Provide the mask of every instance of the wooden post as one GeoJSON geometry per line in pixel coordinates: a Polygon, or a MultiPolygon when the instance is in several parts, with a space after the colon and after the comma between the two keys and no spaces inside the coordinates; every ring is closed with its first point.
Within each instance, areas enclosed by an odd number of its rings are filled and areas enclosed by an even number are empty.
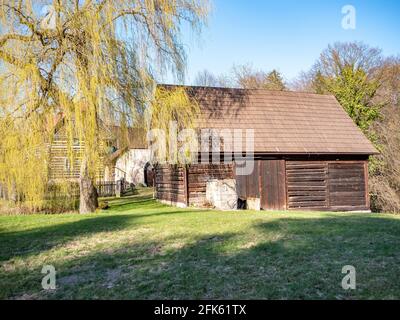
{"type": "Polygon", "coordinates": [[[284,185],[284,189],[285,195],[284,199],[285,203],[284,206],[284,210],[287,211],[288,209],[288,201],[289,203],[288,196],[288,191],[287,174],[286,165],[286,161],[284,158],[282,161],[283,166],[284,180],[283,178],[284,185]]]}
{"type": "Polygon", "coordinates": [[[262,173],[264,169],[264,166],[262,160],[254,160],[258,170],[258,194],[260,201],[260,210],[263,210],[263,197],[266,195],[263,195],[262,182],[263,177],[262,173]]]}
{"type": "Polygon", "coordinates": [[[330,168],[329,162],[326,162],[326,172],[325,179],[326,197],[326,207],[329,208],[331,207],[331,199],[330,201],[331,195],[331,191],[330,184],[331,186],[330,179],[329,167],[330,168]]]}
{"type": "Polygon", "coordinates": [[[190,203],[189,198],[189,183],[188,170],[188,166],[186,163],[184,166],[184,184],[185,200],[185,204],[188,208],[190,203]]]}
{"type": "Polygon", "coordinates": [[[371,208],[370,200],[369,189],[369,179],[368,164],[368,160],[364,162],[364,171],[365,187],[365,191],[366,205],[368,210],[372,209],[371,208]]]}
{"type": "Polygon", "coordinates": [[[156,164],[153,168],[153,199],[156,199],[157,197],[157,186],[156,188],[157,181],[156,176],[157,178],[157,166],[156,164]]]}
{"type": "Polygon", "coordinates": [[[118,180],[116,183],[116,197],[120,198],[122,196],[123,190],[122,191],[123,184],[123,180],[121,179],[122,180],[118,180]]]}

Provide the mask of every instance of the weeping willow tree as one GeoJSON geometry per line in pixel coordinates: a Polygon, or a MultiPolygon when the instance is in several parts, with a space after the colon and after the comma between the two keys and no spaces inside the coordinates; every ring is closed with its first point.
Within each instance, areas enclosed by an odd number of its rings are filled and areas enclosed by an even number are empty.
{"type": "Polygon", "coordinates": [[[158,86],[155,91],[154,98],[151,102],[151,106],[145,116],[149,131],[148,140],[154,143],[155,148],[151,148],[153,161],[158,163],[183,164],[188,164],[193,161],[197,155],[198,149],[198,141],[195,129],[197,125],[196,121],[200,112],[200,108],[196,100],[187,94],[185,87],[158,86]]]}
{"type": "Polygon", "coordinates": [[[154,76],[171,69],[177,77],[184,75],[185,54],[181,40],[181,29],[185,24],[197,32],[200,31],[208,12],[207,2],[203,0],[60,0],[49,1],[29,0],[0,0],[0,184],[5,185],[16,201],[25,201],[33,207],[39,207],[45,195],[48,181],[48,146],[54,133],[55,117],[61,115],[67,134],[68,155],[72,157],[73,145],[77,138],[84,147],[81,157],[80,200],[80,212],[93,212],[96,208],[97,194],[94,182],[106,150],[106,144],[102,143],[107,133],[104,128],[117,125],[123,128],[135,126],[142,118],[152,92],[154,76]]]}

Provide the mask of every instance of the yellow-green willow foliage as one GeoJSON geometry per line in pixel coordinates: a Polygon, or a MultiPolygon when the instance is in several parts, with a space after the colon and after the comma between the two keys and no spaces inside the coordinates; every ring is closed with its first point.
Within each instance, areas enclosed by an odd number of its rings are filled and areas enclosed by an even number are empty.
{"type": "Polygon", "coordinates": [[[153,139],[157,141],[158,147],[154,151],[155,160],[159,162],[168,162],[172,164],[183,163],[189,163],[193,158],[194,154],[191,154],[191,150],[189,146],[198,142],[196,137],[187,135],[185,140],[179,139],[179,135],[184,133],[185,128],[193,132],[196,127],[196,121],[200,111],[198,103],[188,95],[184,87],[178,87],[158,86],[155,93],[154,100],[152,101],[149,116],[149,126],[151,130],[156,130],[153,139]],[[161,143],[160,131],[164,135],[165,141],[164,149],[161,143]]]}
{"type": "Polygon", "coordinates": [[[124,128],[137,125],[143,119],[144,109],[153,91],[153,77],[167,70],[173,70],[177,76],[184,74],[185,59],[180,30],[185,23],[195,31],[200,30],[206,18],[208,10],[207,0],[57,0],[51,1],[29,0],[0,0],[0,169],[0,183],[16,190],[19,197],[37,207],[45,194],[47,180],[48,146],[51,141],[55,126],[54,119],[61,114],[67,131],[68,155],[73,158],[72,145],[78,139],[85,148],[82,157],[88,165],[88,174],[94,181],[106,151],[104,140],[109,134],[107,128],[118,125],[124,128]]]}
{"type": "Polygon", "coordinates": [[[0,119],[0,180],[7,189],[8,193],[10,199],[16,201],[26,201],[28,205],[34,208],[41,207],[44,197],[46,189],[47,173],[47,155],[46,151],[43,147],[43,134],[40,127],[33,121],[26,125],[22,124],[16,125],[12,119],[8,118],[4,119],[0,119]],[[19,192],[23,189],[23,193],[19,192]]]}

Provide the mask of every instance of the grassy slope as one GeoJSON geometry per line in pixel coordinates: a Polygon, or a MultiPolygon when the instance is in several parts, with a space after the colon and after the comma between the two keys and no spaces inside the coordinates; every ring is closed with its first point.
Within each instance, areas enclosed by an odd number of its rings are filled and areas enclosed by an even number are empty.
{"type": "Polygon", "coordinates": [[[242,298],[308,299],[389,298],[400,298],[400,218],[390,215],[327,213],[227,212],[187,210],[160,205],[143,195],[112,201],[112,209],[100,213],[83,216],[75,214],[65,215],[0,216],[0,298],[25,298],[29,299],[46,298],[118,298],[122,299],[181,298],[242,298]],[[55,265],[57,272],[57,290],[50,292],[41,289],[41,267],[46,264],[55,265]],[[346,292],[341,287],[341,270],[344,265],[354,265],[357,270],[357,290],[346,292]]]}

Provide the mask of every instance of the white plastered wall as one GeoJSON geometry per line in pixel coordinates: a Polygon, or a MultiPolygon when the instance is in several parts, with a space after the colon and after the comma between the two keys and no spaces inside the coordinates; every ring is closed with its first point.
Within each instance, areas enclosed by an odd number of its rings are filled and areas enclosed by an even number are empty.
{"type": "Polygon", "coordinates": [[[146,149],[130,149],[119,158],[116,163],[115,172],[115,180],[117,181],[124,177],[127,182],[137,185],[138,184],[144,184],[144,170],[146,163],[150,161],[150,150],[146,149]]]}

